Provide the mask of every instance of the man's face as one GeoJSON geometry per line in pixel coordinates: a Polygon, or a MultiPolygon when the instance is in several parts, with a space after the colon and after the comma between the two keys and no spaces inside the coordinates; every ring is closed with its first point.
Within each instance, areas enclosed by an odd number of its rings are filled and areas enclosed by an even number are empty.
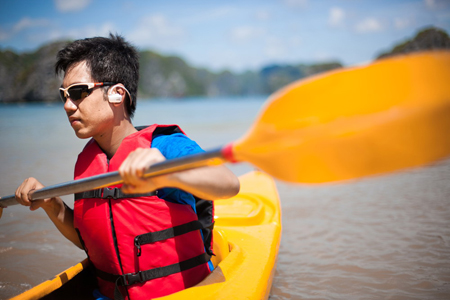
{"type": "MultiPolygon", "coordinates": [[[[94,88],[89,96],[81,100],[75,101],[69,98],[65,100],[64,108],[68,116],[70,123],[78,138],[91,138],[89,137],[99,138],[110,132],[114,125],[114,114],[110,103],[104,99],[103,88],[94,88]]],[[[65,74],[62,86],[64,88],[76,83],[91,83],[95,81],[90,76],[90,71],[85,62],[80,62],[69,69],[65,74]]]]}

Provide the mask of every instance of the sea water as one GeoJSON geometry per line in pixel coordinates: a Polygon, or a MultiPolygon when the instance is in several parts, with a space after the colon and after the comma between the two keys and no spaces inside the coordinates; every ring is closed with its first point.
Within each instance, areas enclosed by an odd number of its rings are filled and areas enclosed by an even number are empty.
{"type": "MultiPolygon", "coordinates": [[[[450,299],[450,161],[443,161],[426,167],[344,183],[320,185],[294,185],[277,182],[282,205],[282,239],[270,299],[450,299]]],[[[70,126],[61,104],[27,104],[23,105],[0,105],[0,196],[10,195],[25,178],[32,176],[48,185],[72,180],[74,162],[86,141],[77,139],[70,126]]],[[[5,209],[0,220],[0,299],[6,299],[48,279],[83,259],[86,254],[74,246],[60,234],[41,209],[32,212],[26,207],[16,205],[5,209]]],[[[165,124],[178,124],[205,149],[211,149],[236,140],[244,134],[254,121],[266,97],[255,98],[164,100],[139,101],[134,125],[165,124]]],[[[238,176],[255,168],[250,164],[227,165],[238,176]]],[[[73,196],[64,196],[65,203],[73,207],[73,196]]]]}

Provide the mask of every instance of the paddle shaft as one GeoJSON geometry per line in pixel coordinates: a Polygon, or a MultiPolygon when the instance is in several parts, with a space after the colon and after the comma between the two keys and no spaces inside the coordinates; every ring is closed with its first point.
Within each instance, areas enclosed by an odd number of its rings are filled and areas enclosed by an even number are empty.
{"type": "MultiPolygon", "coordinates": [[[[123,183],[123,181],[118,171],[115,171],[67,182],[45,187],[41,189],[30,192],[31,200],[35,200],[55,197],[73,194],[123,183]]],[[[144,178],[152,177],[210,165],[218,165],[230,160],[226,152],[230,147],[225,145],[225,147],[196,154],[168,160],[152,165],[145,173],[144,178]]],[[[0,207],[5,207],[18,204],[13,194],[5,197],[0,198],[0,207]]]]}

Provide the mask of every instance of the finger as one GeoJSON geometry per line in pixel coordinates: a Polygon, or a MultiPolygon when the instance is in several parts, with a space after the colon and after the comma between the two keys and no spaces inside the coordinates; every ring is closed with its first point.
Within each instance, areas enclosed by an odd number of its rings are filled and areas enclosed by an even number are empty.
{"type": "Polygon", "coordinates": [[[137,152],[133,160],[132,171],[130,174],[131,175],[133,180],[140,181],[143,177],[144,176],[147,169],[153,164],[154,158],[153,159],[154,152],[149,149],[149,151],[141,151],[137,152]]]}
{"type": "Polygon", "coordinates": [[[131,194],[136,193],[135,191],[135,187],[129,184],[126,184],[124,183],[121,188],[123,192],[127,194],[131,194]]]}
{"type": "Polygon", "coordinates": [[[29,179],[26,179],[17,189],[15,193],[15,197],[18,202],[23,205],[27,206],[31,205],[30,204],[28,193],[29,189],[29,179]]]}
{"type": "Polygon", "coordinates": [[[124,193],[146,193],[157,189],[152,179],[146,179],[143,177],[147,169],[154,164],[165,160],[165,158],[157,148],[139,148],[130,153],[119,168],[119,172],[124,182],[122,189],[124,193]]]}
{"type": "Polygon", "coordinates": [[[119,171],[118,169],[120,175],[125,183],[130,183],[128,182],[132,181],[133,176],[130,174],[133,172],[132,167],[132,162],[131,158],[127,158],[125,162],[120,166],[119,171]]]}
{"type": "MultiPolygon", "coordinates": [[[[139,177],[135,177],[137,178],[133,178],[125,182],[125,180],[122,188],[125,193],[137,193],[137,191],[142,191],[143,189],[143,187],[149,186],[148,180],[149,181],[152,179],[147,179],[139,177]]],[[[144,192],[148,191],[148,189],[144,191],[144,192]]]]}
{"type": "Polygon", "coordinates": [[[122,177],[126,183],[131,183],[138,180],[142,178],[152,159],[152,152],[148,149],[139,148],[134,151],[130,153],[119,169],[119,173],[122,177]]]}
{"type": "Polygon", "coordinates": [[[131,175],[133,171],[133,166],[135,161],[136,153],[137,153],[136,150],[134,151],[132,151],[124,161],[119,168],[119,173],[124,180],[124,181],[128,181],[129,180],[128,178],[133,175],[131,175]]]}
{"type": "Polygon", "coordinates": [[[137,177],[141,177],[143,176],[146,169],[151,165],[153,160],[155,160],[154,156],[158,154],[151,148],[147,149],[140,148],[135,150],[130,158],[130,164],[132,172],[130,174],[133,176],[137,177]]]}
{"type": "Polygon", "coordinates": [[[17,188],[15,195],[17,202],[25,206],[30,206],[31,204],[31,192],[38,189],[42,188],[44,186],[38,181],[32,177],[31,177],[27,179],[17,188]]]}
{"type": "Polygon", "coordinates": [[[136,193],[134,194],[147,193],[155,190],[154,185],[151,179],[141,179],[136,181],[132,184],[128,184],[126,183],[122,185],[122,191],[127,194],[131,194],[136,193]]]}
{"type": "Polygon", "coordinates": [[[30,209],[31,211],[35,211],[36,210],[42,206],[43,203],[44,205],[45,200],[41,199],[43,200],[35,200],[31,201],[30,205],[30,209]]]}

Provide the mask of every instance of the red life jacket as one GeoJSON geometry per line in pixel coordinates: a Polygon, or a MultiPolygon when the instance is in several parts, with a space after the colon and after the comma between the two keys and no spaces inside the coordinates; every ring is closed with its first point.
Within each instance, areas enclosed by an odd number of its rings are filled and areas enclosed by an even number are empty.
{"type": "MultiPolygon", "coordinates": [[[[77,194],[74,206],[74,225],[91,262],[95,268],[100,290],[105,296],[119,298],[124,295],[128,299],[147,299],[159,297],[179,291],[197,284],[210,273],[207,263],[210,257],[206,252],[199,228],[203,227],[199,222],[196,214],[190,205],[170,202],[160,198],[155,193],[142,195],[121,195],[119,184],[108,188],[77,194]]],[[[174,132],[183,132],[176,126],[152,125],[125,138],[114,156],[109,160],[93,138],[79,155],[75,168],[75,179],[116,171],[130,152],[139,147],[150,148],[154,134],[170,134],[174,132]]],[[[210,253],[209,244],[206,248],[210,253]]]]}

